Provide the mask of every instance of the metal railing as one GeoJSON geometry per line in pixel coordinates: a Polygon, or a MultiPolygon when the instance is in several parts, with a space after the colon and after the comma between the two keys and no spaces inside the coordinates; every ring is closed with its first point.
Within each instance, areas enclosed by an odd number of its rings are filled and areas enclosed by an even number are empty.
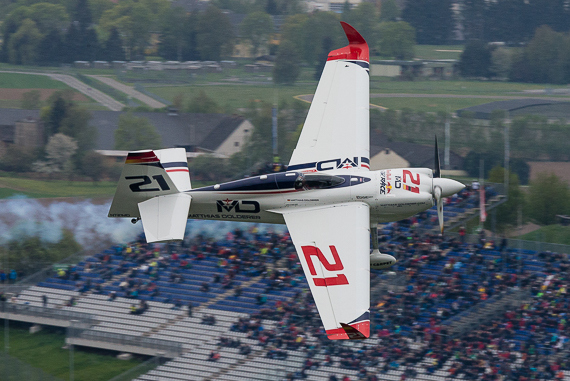
{"type": "MultiPolygon", "coordinates": [[[[540,252],[550,251],[551,252],[570,254],[570,246],[568,245],[541,242],[515,239],[507,239],[507,247],[511,249],[519,250],[530,250],[540,252]]],[[[478,243],[480,238],[477,234],[466,234],[464,240],[468,243],[478,243]]],[[[500,243],[501,238],[498,236],[492,237],[486,236],[486,240],[495,240],[495,244],[500,243]]],[[[445,232],[446,236],[451,236],[459,239],[459,234],[454,232],[445,232]]]]}
{"type": "Polygon", "coordinates": [[[139,336],[98,331],[87,329],[83,329],[77,326],[73,326],[68,329],[67,337],[73,339],[79,339],[96,341],[119,345],[136,347],[155,350],[157,352],[174,353],[181,354],[183,351],[182,343],[174,341],[165,340],[139,336]]]}
{"type": "MultiPolygon", "coordinates": [[[[19,304],[8,302],[0,302],[0,313],[8,313],[12,315],[20,315],[32,316],[51,319],[68,321],[77,320],[82,327],[89,327],[97,323],[97,321],[94,315],[78,312],[45,307],[35,306],[24,304],[19,304]]],[[[17,320],[15,316],[14,316],[12,320],[17,320]]]]}

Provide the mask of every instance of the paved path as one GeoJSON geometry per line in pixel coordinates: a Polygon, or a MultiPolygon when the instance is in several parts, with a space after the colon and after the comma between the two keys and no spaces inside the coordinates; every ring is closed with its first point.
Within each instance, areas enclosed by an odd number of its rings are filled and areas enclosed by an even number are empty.
{"type": "Polygon", "coordinates": [[[4,73],[16,73],[34,75],[43,75],[62,82],[96,101],[97,102],[113,111],[120,111],[126,106],[111,97],[96,89],[94,89],[72,76],[63,74],[46,73],[15,71],[0,71],[4,73]]]}
{"type": "Polygon", "coordinates": [[[136,99],[153,108],[162,108],[167,106],[167,105],[152,98],[136,90],[132,87],[123,84],[113,79],[106,76],[98,75],[89,75],[89,76],[106,84],[136,99]]]}

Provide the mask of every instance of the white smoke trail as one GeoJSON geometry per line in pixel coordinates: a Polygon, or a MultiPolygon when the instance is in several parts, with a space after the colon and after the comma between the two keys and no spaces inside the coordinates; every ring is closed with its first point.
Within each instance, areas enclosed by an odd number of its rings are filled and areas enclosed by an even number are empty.
{"type": "Polygon", "coordinates": [[[99,204],[94,203],[90,200],[42,200],[23,198],[0,200],[0,244],[13,240],[18,240],[28,236],[38,236],[42,241],[50,243],[58,242],[62,238],[63,229],[67,229],[73,233],[78,243],[85,247],[99,242],[124,243],[134,240],[142,231],[141,225],[132,225],[129,219],[108,218],[107,214],[110,206],[110,201],[99,204]]]}
{"type": "MultiPolygon", "coordinates": [[[[0,245],[12,240],[18,240],[31,236],[38,236],[43,242],[54,243],[61,240],[64,228],[71,231],[78,243],[85,247],[89,247],[103,243],[116,244],[122,244],[134,241],[142,232],[142,226],[140,222],[135,225],[131,223],[129,218],[107,218],[110,205],[110,200],[99,203],[83,199],[79,200],[35,199],[20,197],[0,200],[0,245]]],[[[262,233],[267,231],[286,232],[285,225],[255,224],[237,222],[189,220],[186,230],[186,238],[192,238],[199,234],[217,239],[221,239],[228,233],[238,228],[246,232],[251,230],[254,226],[262,233]]]]}

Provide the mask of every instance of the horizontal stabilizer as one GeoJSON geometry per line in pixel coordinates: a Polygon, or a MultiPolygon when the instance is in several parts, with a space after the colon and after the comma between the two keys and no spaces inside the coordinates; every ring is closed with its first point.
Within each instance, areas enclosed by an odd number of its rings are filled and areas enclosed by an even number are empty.
{"type": "Polygon", "coordinates": [[[178,240],[183,240],[192,196],[182,193],[167,195],[155,197],[140,203],[138,205],[147,242],[158,242],[178,240]]]}

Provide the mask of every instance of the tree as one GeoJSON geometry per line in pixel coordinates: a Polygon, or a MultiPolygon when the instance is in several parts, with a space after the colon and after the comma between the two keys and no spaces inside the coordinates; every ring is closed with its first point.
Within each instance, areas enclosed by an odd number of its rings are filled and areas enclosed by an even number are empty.
{"type": "Polygon", "coordinates": [[[231,170],[229,169],[228,160],[213,156],[214,155],[200,155],[192,160],[189,165],[189,169],[191,174],[192,179],[195,179],[203,181],[225,181],[229,179],[232,174],[231,170]]]}
{"type": "Polygon", "coordinates": [[[528,213],[531,218],[541,225],[548,225],[556,223],[556,215],[562,214],[563,215],[570,214],[570,192],[568,184],[563,181],[552,173],[548,174],[544,173],[540,173],[536,178],[530,182],[528,198],[528,213]]]}
{"type": "Polygon", "coordinates": [[[34,21],[40,32],[45,35],[54,30],[59,31],[66,27],[69,22],[69,17],[65,7],[59,4],[52,4],[45,2],[40,2],[30,6],[28,9],[28,17],[34,21]]]}
{"type": "Polygon", "coordinates": [[[346,38],[339,25],[339,19],[337,14],[330,12],[319,12],[312,13],[302,24],[297,26],[302,27],[294,34],[300,34],[301,39],[298,44],[294,40],[287,38],[290,42],[296,45],[296,49],[298,56],[311,66],[315,66],[320,51],[322,42],[325,36],[329,36],[333,41],[333,47],[340,47],[346,45],[346,38]]]}
{"type": "MultiPolygon", "coordinates": [[[[517,175],[510,172],[509,178],[508,201],[498,206],[494,212],[498,229],[503,231],[509,227],[516,226],[518,221],[518,211],[525,206],[525,200],[524,195],[519,185],[519,180],[517,175]]],[[[489,173],[489,182],[503,184],[504,182],[504,168],[496,165],[489,173]]],[[[488,219],[487,224],[491,223],[488,219]]]]}
{"type": "Polygon", "coordinates": [[[161,146],[161,138],[156,129],[145,117],[138,117],[129,112],[130,113],[122,114],[119,118],[118,127],[115,133],[115,141],[114,148],[118,150],[124,150],[131,151],[151,148],[155,149],[161,146]]]}
{"type": "Polygon", "coordinates": [[[502,47],[498,47],[491,52],[491,65],[489,69],[491,74],[498,78],[508,78],[511,69],[512,59],[513,54],[509,49],[502,47]]]}
{"type": "Polygon", "coordinates": [[[186,15],[183,9],[179,7],[173,7],[165,11],[161,17],[161,32],[160,41],[158,47],[158,54],[165,59],[181,61],[184,42],[186,15]]]}
{"type": "Polygon", "coordinates": [[[46,126],[46,132],[48,136],[58,133],[63,120],[65,118],[67,111],[71,106],[71,101],[65,97],[64,93],[60,92],[57,92],[52,95],[51,99],[48,100],[49,106],[42,110],[42,115],[41,117],[44,122],[46,126]]]}
{"type": "Polygon", "coordinates": [[[32,170],[32,164],[36,158],[35,158],[33,154],[21,149],[14,146],[9,146],[6,151],[4,155],[0,159],[0,169],[4,171],[13,172],[28,172],[32,170]]]}
{"type": "Polygon", "coordinates": [[[484,0],[464,0],[462,12],[462,22],[464,30],[463,32],[465,40],[484,40],[485,18],[487,10],[486,1],[484,0]]]}
{"type": "Polygon", "coordinates": [[[37,49],[41,41],[42,36],[37,27],[35,22],[30,19],[25,19],[18,30],[10,38],[8,44],[9,63],[16,64],[31,65],[36,63],[37,57],[37,49]]]}
{"type": "Polygon", "coordinates": [[[99,181],[103,175],[106,169],[104,160],[105,160],[103,156],[92,150],[91,150],[86,153],[83,156],[81,165],[83,174],[91,178],[93,182],[99,181]]]}
{"type": "Polygon", "coordinates": [[[535,35],[524,50],[524,57],[527,61],[528,71],[522,76],[524,81],[528,82],[543,83],[551,83],[564,84],[570,82],[570,38],[562,33],[555,32],[549,26],[542,26],[536,30],[535,35]]]}
{"type": "Polygon", "coordinates": [[[479,40],[474,40],[467,44],[460,58],[458,66],[462,76],[467,77],[490,77],[491,57],[491,52],[486,43],[479,40]]]}
{"type": "Polygon", "coordinates": [[[197,23],[197,33],[196,37],[197,45],[197,49],[199,52],[202,60],[210,60],[219,61],[222,57],[230,55],[233,50],[234,42],[233,28],[227,16],[218,9],[210,5],[201,15],[197,23]]]}
{"type": "Polygon", "coordinates": [[[300,74],[299,60],[297,52],[293,44],[288,41],[282,41],[279,47],[279,50],[275,62],[273,73],[273,81],[277,84],[283,84],[290,85],[294,84],[300,74]]]}
{"type": "Polygon", "coordinates": [[[44,36],[39,45],[38,49],[38,53],[37,62],[41,65],[46,65],[46,66],[59,64],[65,61],[65,57],[62,57],[62,53],[65,49],[60,31],[54,29],[44,36]]]}
{"type": "Polygon", "coordinates": [[[121,61],[125,59],[125,54],[123,48],[123,42],[117,28],[112,28],[109,37],[106,42],[102,54],[102,59],[109,61],[121,61]]]}
{"type": "Polygon", "coordinates": [[[319,80],[322,74],[325,65],[327,61],[329,52],[333,49],[332,44],[332,40],[329,36],[325,36],[322,42],[322,48],[320,56],[317,62],[317,66],[315,67],[315,71],[314,76],[315,80],[319,80]]]}
{"type": "Polygon", "coordinates": [[[534,28],[531,21],[535,16],[531,14],[527,3],[523,0],[502,0],[495,2],[487,2],[487,11],[485,15],[485,26],[484,35],[486,41],[501,41],[509,43],[525,42],[532,35],[534,28]]]}
{"type": "Polygon", "coordinates": [[[447,44],[451,38],[454,27],[454,20],[451,0],[415,0],[413,1],[407,1],[402,13],[402,19],[410,24],[415,28],[417,41],[420,44],[447,44]]]}
{"type": "Polygon", "coordinates": [[[204,90],[200,90],[196,96],[192,98],[187,108],[187,112],[192,113],[219,113],[220,109],[219,105],[211,98],[207,96],[206,92],[204,90]]]}
{"type": "Polygon", "coordinates": [[[385,21],[398,21],[401,13],[400,9],[397,4],[395,0],[381,0],[380,5],[381,6],[380,11],[380,21],[384,22],[385,21]]]}
{"type": "Polygon", "coordinates": [[[269,14],[262,12],[255,12],[246,16],[240,25],[241,37],[249,41],[251,46],[251,52],[255,57],[261,49],[267,46],[270,36],[273,34],[274,28],[273,22],[269,14]]]}
{"type": "Polygon", "coordinates": [[[102,40],[107,40],[112,29],[116,28],[121,36],[125,45],[124,48],[128,59],[133,59],[144,56],[144,50],[149,42],[152,28],[155,27],[155,20],[160,14],[152,13],[151,8],[152,4],[146,1],[137,1],[128,0],[120,2],[110,9],[104,12],[98,26],[99,35],[102,40]]]}
{"type": "Polygon", "coordinates": [[[39,90],[32,90],[23,94],[22,99],[22,109],[27,109],[29,110],[34,109],[38,109],[40,106],[40,94],[39,90]]]}
{"type": "Polygon", "coordinates": [[[381,23],[379,28],[380,32],[379,45],[379,50],[381,55],[391,57],[402,60],[409,60],[414,57],[415,35],[415,30],[411,25],[402,21],[397,22],[385,22],[381,23]]]}
{"type": "Polygon", "coordinates": [[[71,137],[76,140],[79,149],[73,158],[75,168],[82,169],[83,157],[88,151],[94,148],[97,140],[97,129],[89,124],[91,117],[91,113],[86,109],[73,103],[66,113],[64,119],[62,120],[59,132],[71,137]]]}
{"type": "Polygon", "coordinates": [[[46,160],[34,163],[37,172],[48,173],[46,174],[57,173],[61,173],[69,175],[73,172],[73,164],[71,159],[77,150],[77,142],[72,138],[61,133],[57,133],[49,138],[48,143],[46,146],[46,160]]]}
{"type": "Polygon", "coordinates": [[[60,235],[56,235],[57,241],[54,242],[52,237],[43,236],[41,231],[43,227],[39,226],[35,235],[19,237],[8,242],[5,248],[0,248],[0,254],[4,259],[7,254],[10,267],[16,270],[18,274],[29,275],[44,268],[49,265],[60,261],[81,250],[81,246],[77,242],[71,232],[67,230],[63,230],[60,235]]]}

